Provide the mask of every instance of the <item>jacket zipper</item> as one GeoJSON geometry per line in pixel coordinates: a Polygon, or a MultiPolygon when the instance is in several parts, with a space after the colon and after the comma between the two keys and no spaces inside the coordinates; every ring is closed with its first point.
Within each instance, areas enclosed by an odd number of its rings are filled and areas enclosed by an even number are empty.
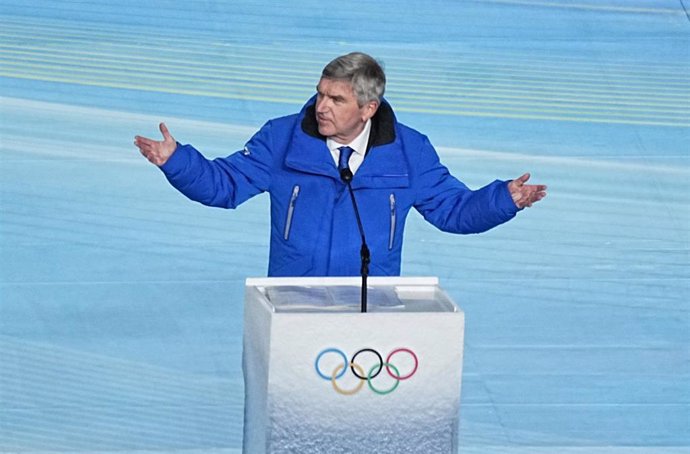
{"type": "Polygon", "coordinates": [[[388,250],[392,250],[395,236],[396,224],[396,205],[395,196],[392,192],[389,197],[390,207],[390,232],[389,239],[388,250]]]}
{"type": "Polygon", "coordinates": [[[290,230],[296,201],[298,197],[300,189],[299,185],[294,185],[288,208],[286,223],[284,233],[284,239],[287,240],[289,239],[290,230]]]}

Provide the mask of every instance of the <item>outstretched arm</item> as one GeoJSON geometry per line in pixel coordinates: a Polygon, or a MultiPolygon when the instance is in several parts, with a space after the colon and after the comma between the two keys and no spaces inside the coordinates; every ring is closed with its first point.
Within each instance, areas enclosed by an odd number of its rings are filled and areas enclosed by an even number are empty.
{"type": "Polygon", "coordinates": [[[546,191],[547,187],[544,185],[538,185],[526,184],[530,177],[530,173],[526,173],[514,180],[513,180],[507,185],[512,198],[516,206],[521,209],[526,207],[530,207],[537,202],[546,196],[546,191]]]}
{"type": "Polygon", "coordinates": [[[139,136],[135,137],[134,143],[139,149],[142,155],[146,157],[150,162],[160,167],[165,164],[170,157],[175,151],[177,144],[175,140],[171,135],[164,123],[160,123],[159,128],[163,136],[162,142],[139,136]]]}
{"type": "Polygon", "coordinates": [[[155,140],[139,136],[135,137],[134,144],[149,161],[159,167],[171,185],[190,199],[206,205],[228,208],[234,208],[251,197],[268,189],[272,176],[273,157],[270,145],[271,135],[270,123],[264,126],[246,145],[253,151],[236,152],[229,156],[209,160],[191,145],[178,144],[172,136],[164,123],[160,123],[159,128],[164,140],[155,140]]]}

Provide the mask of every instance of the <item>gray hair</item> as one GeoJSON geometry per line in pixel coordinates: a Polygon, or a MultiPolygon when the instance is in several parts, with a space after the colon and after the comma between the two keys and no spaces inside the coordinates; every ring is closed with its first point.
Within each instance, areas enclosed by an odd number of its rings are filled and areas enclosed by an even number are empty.
{"type": "Polygon", "coordinates": [[[322,72],[322,78],[346,81],[350,83],[357,98],[360,107],[371,101],[380,102],[385,90],[386,79],[384,71],[381,65],[372,57],[366,54],[359,52],[353,52],[336,58],[326,65],[322,72]]]}

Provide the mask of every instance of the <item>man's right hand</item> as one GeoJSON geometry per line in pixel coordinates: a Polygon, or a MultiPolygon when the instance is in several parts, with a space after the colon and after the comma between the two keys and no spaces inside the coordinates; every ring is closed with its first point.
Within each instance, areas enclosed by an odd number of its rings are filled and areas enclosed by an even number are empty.
{"type": "Polygon", "coordinates": [[[146,157],[150,162],[160,167],[166,163],[169,158],[174,152],[177,146],[177,141],[172,137],[164,123],[160,123],[159,128],[163,136],[163,141],[157,141],[139,136],[135,136],[134,144],[138,147],[142,155],[146,157]]]}

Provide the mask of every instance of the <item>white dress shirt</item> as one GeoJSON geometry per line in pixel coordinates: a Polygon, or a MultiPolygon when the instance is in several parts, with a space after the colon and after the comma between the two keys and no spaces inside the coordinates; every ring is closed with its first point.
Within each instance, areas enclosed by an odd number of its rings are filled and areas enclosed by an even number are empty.
{"type": "Polygon", "coordinates": [[[353,176],[362,163],[364,159],[369,139],[371,127],[371,120],[368,120],[360,134],[349,144],[341,144],[330,138],[327,138],[327,145],[335,162],[336,168],[338,164],[340,152],[339,148],[345,146],[351,147],[354,151],[351,156],[349,162],[349,166],[353,176]]]}

